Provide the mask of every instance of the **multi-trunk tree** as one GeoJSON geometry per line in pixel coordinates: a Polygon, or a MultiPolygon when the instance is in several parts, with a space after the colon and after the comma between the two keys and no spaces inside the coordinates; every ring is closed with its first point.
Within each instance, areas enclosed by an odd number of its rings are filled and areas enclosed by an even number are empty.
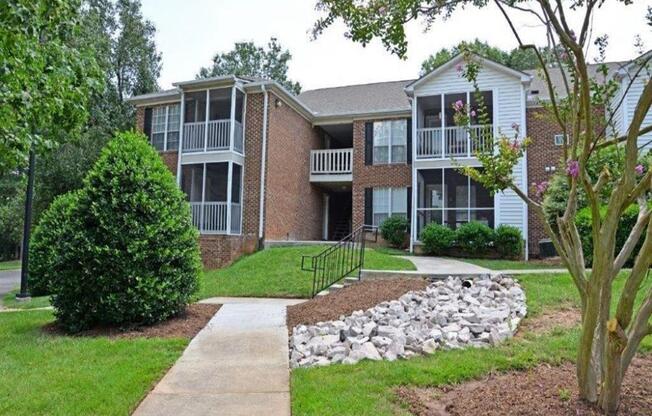
{"type": "MultiPolygon", "coordinates": [[[[537,184],[534,194],[519,188],[512,179],[512,169],[523,154],[528,141],[513,137],[495,137],[493,152],[477,155],[485,170],[464,169],[493,192],[510,189],[517,193],[540,218],[570,274],[581,298],[582,325],[577,354],[577,375],[581,398],[600,406],[607,414],[615,414],[618,409],[623,378],[643,338],[652,334],[652,292],[647,281],[652,260],[652,218],[650,206],[650,194],[652,190],[652,168],[641,161],[645,148],[638,139],[652,130],[652,126],[644,124],[652,102],[652,84],[649,71],[652,53],[645,54],[622,69],[626,92],[637,82],[642,82],[642,90],[627,125],[614,134],[615,113],[622,108],[624,99],[606,65],[599,65],[597,75],[590,71],[587,52],[593,43],[603,58],[607,37],[594,35],[593,17],[606,2],[602,0],[538,0],[534,1],[494,0],[408,0],[388,1],[320,0],[317,7],[326,13],[315,25],[314,34],[318,34],[338,19],[345,20],[350,38],[365,44],[378,37],[390,52],[404,56],[407,50],[404,25],[422,17],[433,31],[436,19],[445,18],[463,7],[492,7],[501,14],[522,49],[534,52],[539,60],[539,70],[547,85],[550,100],[544,103],[550,116],[570,140],[564,147],[562,163],[568,190],[565,208],[550,225],[541,201],[547,191],[546,184],[537,184]],[[520,13],[535,18],[546,33],[543,37],[557,67],[561,68],[563,88],[556,89],[551,79],[551,70],[538,46],[524,42],[514,21],[515,15],[520,13]],[[587,270],[580,237],[575,221],[580,193],[591,211],[593,256],[592,271],[587,270]],[[622,248],[616,249],[616,237],[620,219],[624,211],[635,204],[639,207],[638,220],[622,248]],[[594,174],[590,167],[601,151],[613,147],[621,156],[620,169],[614,170],[607,167],[594,174]],[[625,281],[620,295],[614,294],[614,280],[620,277],[625,281]],[[634,255],[632,269],[624,269],[625,262],[634,255]],[[580,22],[575,28],[571,23],[571,15],[580,22]],[[612,188],[607,197],[603,197],[605,187],[612,188]],[[633,251],[643,241],[637,254],[633,251]]],[[[459,73],[476,87],[480,61],[470,53],[459,73]]],[[[466,103],[457,104],[459,122],[468,117],[466,103]]],[[[629,0],[611,0],[623,7],[632,7],[629,0]]],[[[652,24],[652,11],[645,18],[652,24]]]]}

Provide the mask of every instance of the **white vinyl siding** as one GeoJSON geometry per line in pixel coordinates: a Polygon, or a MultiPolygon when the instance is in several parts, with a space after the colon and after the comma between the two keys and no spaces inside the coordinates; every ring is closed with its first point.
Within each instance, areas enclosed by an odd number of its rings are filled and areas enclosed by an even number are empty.
{"type": "MultiPolygon", "coordinates": [[[[511,138],[515,136],[516,132],[513,128],[513,124],[520,126],[518,137],[522,138],[526,135],[525,116],[525,92],[520,78],[490,67],[481,67],[477,79],[480,90],[492,92],[494,136],[504,135],[511,138]]],[[[463,93],[473,91],[473,87],[456,69],[454,65],[437,75],[415,87],[414,93],[416,97],[433,96],[443,94],[463,93]]],[[[494,195],[495,219],[495,226],[506,224],[518,227],[526,237],[527,229],[527,211],[524,203],[513,191],[510,190],[494,195]]],[[[426,169],[436,167],[454,167],[454,160],[430,161],[422,161],[414,160],[413,165],[413,175],[419,169],[426,169]]],[[[525,181],[526,163],[523,157],[514,170],[514,179],[521,189],[528,190],[525,181]]],[[[473,157],[468,163],[474,165],[473,157]]],[[[415,136],[412,142],[416,142],[415,136]]]]}
{"type": "Polygon", "coordinates": [[[407,120],[401,119],[402,120],[381,121],[373,123],[373,164],[401,163],[405,163],[407,156],[407,120]]]}
{"type": "Polygon", "coordinates": [[[373,188],[373,226],[380,226],[384,220],[394,215],[407,217],[407,188],[373,188]]]}

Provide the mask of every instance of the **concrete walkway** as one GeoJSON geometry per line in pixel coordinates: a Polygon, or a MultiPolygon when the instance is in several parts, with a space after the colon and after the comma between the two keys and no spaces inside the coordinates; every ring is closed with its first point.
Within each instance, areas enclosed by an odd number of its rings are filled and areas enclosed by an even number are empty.
{"type": "Polygon", "coordinates": [[[401,256],[415,264],[418,272],[425,273],[431,275],[466,275],[489,274],[495,272],[493,271],[476,265],[453,259],[440,257],[418,256],[401,256]]]}
{"type": "Polygon", "coordinates": [[[271,299],[213,298],[202,302],[224,304],[207,325],[191,342],[181,357],[135,411],[136,416],[234,415],[290,416],[290,405],[288,347],[288,337],[286,325],[286,305],[302,302],[298,300],[271,299]]]}

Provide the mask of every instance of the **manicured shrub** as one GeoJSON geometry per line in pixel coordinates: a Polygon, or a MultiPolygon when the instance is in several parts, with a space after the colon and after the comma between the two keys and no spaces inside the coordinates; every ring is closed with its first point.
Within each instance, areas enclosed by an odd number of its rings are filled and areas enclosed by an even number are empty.
{"type": "Polygon", "coordinates": [[[497,251],[502,257],[511,258],[520,258],[523,252],[523,237],[519,228],[507,225],[500,225],[495,230],[495,234],[494,245],[497,251]]]}
{"type": "Polygon", "coordinates": [[[152,147],[148,145],[144,136],[134,133],[121,133],[108,143],[85,179],[76,201],[61,218],[71,224],[61,226],[70,231],[65,244],[57,244],[51,255],[59,259],[51,274],[52,301],[59,323],[72,333],[100,324],[124,326],[153,323],[164,320],[182,311],[197,288],[197,278],[200,271],[200,263],[197,231],[192,225],[189,205],[170,172],[152,147]]]}
{"type": "MultiPolygon", "coordinates": [[[[576,224],[581,239],[586,266],[592,266],[593,258],[592,221],[591,223],[592,216],[590,207],[586,207],[578,211],[576,218],[576,224]]],[[[616,236],[616,255],[620,251],[637,221],[639,209],[637,205],[632,205],[626,209],[620,219],[618,230],[616,236]]],[[[626,265],[631,266],[635,257],[640,250],[642,244],[644,239],[644,234],[634,249],[626,265]]],[[[602,206],[600,211],[602,218],[606,213],[606,206],[602,206]]]]}
{"type": "Polygon", "coordinates": [[[453,245],[455,241],[455,232],[447,226],[435,223],[430,223],[423,228],[420,235],[420,239],[423,245],[424,251],[426,254],[439,255],[444,254],[446,250],[450,249],[453,245]]]}
{"type": "Polygon", "coordinates": [[[30,244],[30,262],[28,278],[28,283],[31,295],[40,296],[51,294],[50,286],[55,274],[60,272],[67,262],[74,261],[70,256],[75,256],[69,245],[70,241],[69,237],[78,225],[74,223],[76,219],[69,214],[75,208],[78,198],[78,192],[73,192],[57,197],[43,214],[31,237],[30,244]]]}
{"type": "Polygon", "coordinates": [[[468,255],[472,255],[478,253],[485,253],[492,246],[495,236],[494,230],[484,224],[477,222],[471,222],[460,225],[455,232],[455,239],[459,247],[468,255]]]}
{"type": "Polygon", "coordinates": [[[380,230],[382,238],[389,243],[392,247],[401,248],[405,247],[407,240],[409,226],[408,221],[405,217],[397,216],[392,216],[383,221],[380,226],[380,230]]]}

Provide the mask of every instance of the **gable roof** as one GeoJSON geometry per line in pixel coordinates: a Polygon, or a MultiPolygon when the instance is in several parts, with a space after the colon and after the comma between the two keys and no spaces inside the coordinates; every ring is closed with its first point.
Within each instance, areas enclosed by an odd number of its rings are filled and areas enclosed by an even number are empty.
{"type": "Polygon", "coordinates": [[[404,91],[404,87],[412,81],[410,80],[382,82],[311,90],[302,92],[297,98],[311,110],[315,117],[352,117],[372,114],[385,115],[393,113],[404,113],[410,111],[410,102],[404,91]]]}
{"type": "MultiPolygon", "coordinates": [[[[453,58],[410,83],[406,86],[405,91],[408,95],[412,95],[415,88],[417,88],[424,83],[434,78],[458,64],[463,63],[465,57],[463,53],[459,53],[453,57],[453,58]]],[[[505,65],[501,64],[475,53],[471,53],[475,60],[479,61],[482,67],[490,68],[504,73],[508,75],[519,79],[523,84],[531,82],[531,76],[524,72],[513,69],[505,65]]]]}

